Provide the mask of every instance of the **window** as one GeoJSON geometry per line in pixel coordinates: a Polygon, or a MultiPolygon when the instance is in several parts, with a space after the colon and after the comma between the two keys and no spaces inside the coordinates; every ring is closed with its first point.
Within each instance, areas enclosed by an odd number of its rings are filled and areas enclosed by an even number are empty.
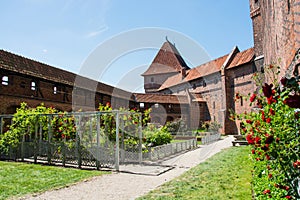
{"type": "Polygon", "coordinates": [[[2,85],[8,85],[8,76],[3,76],[2,79],[2,85]]]}
{"type": "Polygon", "coordinates": [[[53,88],[53,94],[57,94],[57,87],[55,85],[53,88]]]}
{"type": "Polygon", "coordinates": [[[150,80],[152,84],[154,81],[154,77],[151,77],[151,80],[150,80]]]}
{"type": "Polygon", "coordinates": [[[144,106],[144,103],[140,103],[140,108],[144,108],[145,104],[144,106]]]}
{"type": "Polygon", "coordinates": [[[203,87],[206,87],[206,83],[207,82],[203,81],[203,87]]]}
{"type": "Polygon", "coordinates": [[[215,109],[215,100],[213,103],[213,109],[215,109]]]}
{"type": "Polygon", "coordinates": [[[240,98],[241,102],[240,100],[240,105],[243,106],[243,97],[240,98]]]}
{"type": "Polygon", "coordinates": [[[31,83],[31,90],[34,90],[32,91],[36,90],[36,84],[33,80],[31,83]]]}

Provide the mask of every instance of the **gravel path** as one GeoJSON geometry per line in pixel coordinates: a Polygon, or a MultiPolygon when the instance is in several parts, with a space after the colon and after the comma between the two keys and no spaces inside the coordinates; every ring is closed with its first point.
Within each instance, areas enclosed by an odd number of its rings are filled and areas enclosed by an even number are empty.
{"type": "Polygon", "coordinates": [[[208,145],[204,145],[197,149],[178,156],[166,161],[161,164],[174,166],[174,169],[171,170],[158,176],[153,176],[139,175],[124,173],[113,173],[108,175],[104,175],[99,177],[95,177],[88,181],[82,182],[62,189],[50,191],[37,195],[20,198],[23,200],[86,200],[84,199],[93,200],[132,200],[147,193],[166,182],[180,175],[186,171],[204,161],[225,148],[232,146],[233,136],[229,136],[224,139],[208,145]]]}

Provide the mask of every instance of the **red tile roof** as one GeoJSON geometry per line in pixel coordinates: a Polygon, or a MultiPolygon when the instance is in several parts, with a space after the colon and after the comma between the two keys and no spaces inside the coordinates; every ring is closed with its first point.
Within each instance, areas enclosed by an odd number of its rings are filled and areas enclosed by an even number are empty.
{"type": "Polygon", "coordinates": [[[179,104],[189,104],[188,99],[186,96],[180,95],[172,95],[154,94],[138,94],[136,93],[132,95],[134,95],[137,102],[150,103],[154,103],[179,104]]]}
{"type": "MultiPolygon", "coordinates": [[[[187,71],[186,75],[183,79],[181,74],[179,73],[175,75],[168,78],[162,85],[158,90],[159,91],[178,85],[184,83],[203,77],[220,71],[229,54],[227,54],[214,60],[208,62],[197,67],[191,69],[187,71]]],[[[226,69],[228,69],[239,66],[243,64],[245,64],[253,60],[254,56],[254,48],[250,48],[242,52],[236,53],[233,58],[229,65],[226,69]]]]}
{"type": "Polygon", "coordinates": [[[189,68],[179,53],[175,46],[168,41],[166,41],[162,46],[154,59],[149,67],[142,75],[142,76],[149,75],[157,74],[168,73],[180,72],[182,68],[186,69],[190,69],[189,68]]]}
{"type": "Polygon", "coordinates": [[[0,50],[0,68],[19,73],[55,82],[65,84],[70,86],[74,86],[74,82],[80,83],[79,87],[84,89],[91,90],[95,88],[97,92],[104,94],[112,95],[116,97],[120,97],[122,98],[126,97],[130,97],[131,93],[108,85],[103,83],[98,82],[94,80],[84,77],[78,75],[58,68],[53,67],[49,65],[36,61],[2,50],[0,50]]]}
{"type": "Polygon", "coordinates": [[[182,79],[182,75],[180,74],[175,75],[167,79],[158,90],[162,90],[167,88],[194,80],[207,75],[212,74],[221,70],[221,68],[226,59],[228,55],[224,55],[226,56],[223,56],[214,60],[210,61],[195,68],[193,68],[187,71],[186,75],[187,76],[182,79]]]}
{"type": "Polygon", "coordinates": [[[250,48],[246,50],[241,52],[237,53],[233,59],[230,64],[226,69],[234,68],[235,67],[251,62],[254,58],[254,48],[250,48]]]}

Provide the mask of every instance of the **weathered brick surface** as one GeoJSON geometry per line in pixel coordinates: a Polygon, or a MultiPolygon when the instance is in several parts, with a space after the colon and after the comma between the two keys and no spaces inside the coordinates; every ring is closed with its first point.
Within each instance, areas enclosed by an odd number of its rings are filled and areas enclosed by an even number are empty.
{"type": "MultiPolygon", "coordinates": [[[[253,74],[257,71],[256,67],[252,61],[251,63],[234,68],[226,71],[226,77],[228,77],[226,82],[226,86],[227,110],[231,109],[233,111],[238,114],[251,111],[251,108],[248,96],[257,90],[257,88],[253,79],[253,74]]],[[[240,125],[238,121],[231,121],[229,118],[229,114],[228,112],[226,118],[224,127],[226,128],[225,133],[238,133],[240,125]]]]}
{"type": "Polygon", "coordinates": [[[251,15],[253,22],[254,39],[255,49],[256,54],[259,55],[264,54],[265,64],[278,63],[278,59],[282,59],[281,60],[280,64],[282,68],[282,75],[292,61],[296,51],[300,46],[300,1],[298,0],[250,0],[250,5],[251,13],[259,13],[255,15],[251,15]]]}
{"type": "Polygon", "coordinates": [[[97,110],[99,103],[105,104],[110,102],[113,108],[126,107],[134,107],[136,103],[133,102],[128,96],[123,98],[115,97],[110,95],[79,88],[74,91],[72,86],[39,78],[33,76],[29,76],[21,73],[12,72],[5,70],[0,70],[1,81],[4,76],[8,76],[8,85],[4,84],[0,81],[0,93],[1,97],[0,114],[9,114],[14,113],[16,108],[20,105],[21,102],[26,102],[31,107],[35,107],[41,103],[43,103],[47,106],[51,106],[63,111],[92,110],[97,110]],[[36,83],[34,88],[32,88],[32,82],[36,83]],[[53,90],[55,86],[57,90],[53,90]]]}

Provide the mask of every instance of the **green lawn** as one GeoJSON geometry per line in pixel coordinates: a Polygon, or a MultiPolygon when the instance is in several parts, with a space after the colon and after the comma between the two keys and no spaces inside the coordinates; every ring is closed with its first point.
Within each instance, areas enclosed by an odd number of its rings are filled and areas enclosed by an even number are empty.
{"type": "Polygon", "coordinates": [[[82,170],[70,168],[66,168],[50,166],[44,166],[32,164],[19,163],[11,162],[4,162],[0,161],[0,199],[5,199],[10,198],[16,196],[22,196],[27,194],[40,192],[52,189],[59,188],[63,187],[82,180],[87,179],[93,176],[98,176],[103,174],[107,172],[87,170],[82,170]]]}
{"type": "Polygon", "coordinates": [[[252,165],[248,155],[249,153],[249,146],[243,146],[241,147],[234,147],[224,150],[201,164],[193,168],[179,177],[163,185],[156,190],[152,191],[144,197],[139,198],[139,200],[152,199],[168,200],[177,199],[183,200],[187,199],[208,200],[219,200],[221,199],[226,200],[231,199],[238,200],[251,199],[251,173],[252,165]]]}

